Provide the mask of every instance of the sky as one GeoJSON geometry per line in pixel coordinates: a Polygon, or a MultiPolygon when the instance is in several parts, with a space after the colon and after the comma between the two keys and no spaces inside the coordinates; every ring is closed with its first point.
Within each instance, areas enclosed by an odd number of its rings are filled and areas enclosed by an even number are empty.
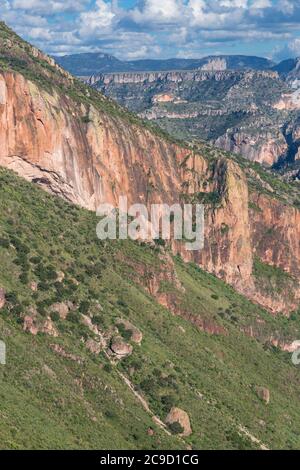
{"type": "Polygon", "coordinates": [[[268,57],[277,61],[292,57],[300,56],[300,0],[118,0],[0,0],[0,19],[3,20],[24,38],[49,54],[58,55],[85,52],[105,52],[124,60],[179,57],[186,58],[199,58],[207,55],[230,54],[242,54],[268,57]]]}

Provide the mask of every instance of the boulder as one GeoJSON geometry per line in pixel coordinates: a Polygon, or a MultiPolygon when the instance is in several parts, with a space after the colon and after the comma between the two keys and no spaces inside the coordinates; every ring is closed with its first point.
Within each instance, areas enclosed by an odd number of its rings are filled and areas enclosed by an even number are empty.
{"type": "Polygon", "coordinates": [[[28,332],[35,336],[38,334],[39,330],[36,324],[35,318],[29,315],[28,315],[24,317],[23,330],[26,332],[28,332]]]}
{"type": "Polygon", "coordinates": [[[133,351],[133,347],[129,344],[124,341],[122,337],[118,336],[112,339],[111,343],[110,348],[113,353],[120,358],[123,358],[131,355],[133,351]]]}
{"type": "Polygon", "coordinates": [[[70,310],[69,305],[67,302],[60,302],[62,303],[57,303],[53,304],[50,308],[51,311],[54,312],[58,313],[61,319],[64,320],[65,320],[70,310]]]}
{"type": "Polygon", "coordinates": [[[58,271],[60,272],[57,272],[57,280],[58,282],[62,282],[64,280],[65,276],[65,275],[62,271],[58,271]]]}
{"type": "Polygon", "coordinates": [[[185,411],[179,408],[175,407],[173,407],[168,414],[166,419],[166,423],[170,425],[170,424],[179,423],[183,430],[183,431],[180,435],[180,436],[185,437],[189,436],[192,432],[189,416],[185,411]]]}
{"type": "Polygon", "coordinates": [[[255,388],[258,397],[267,404],[269,404],[270,400],[270,393],[269,389],[268,389],[264,387],[256,387],[256,390],[255,388]]]}
{"type": "Polygon", "coordinates": [[[0,308],[1,310],[4,306],[6,302],[5,294],[5,290],[2,288],[0,288],[0,308]]]}
{"type": "Polygon", "coordinates": [[[45,321],[43,325],[41,327],[39,331],[49,336],[56,337],[58,337],[58,332],[55,327],[51,319],[51,318],[48,317],[45,321]]]}

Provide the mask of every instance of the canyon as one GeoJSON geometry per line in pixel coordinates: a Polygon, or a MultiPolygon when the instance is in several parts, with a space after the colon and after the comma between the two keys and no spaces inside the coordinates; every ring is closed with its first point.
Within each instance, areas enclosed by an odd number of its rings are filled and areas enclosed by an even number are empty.
{"type": "MultiPolygon", "coordinates": [[[[291,353],[299,349],[300,253],[300,189],[296,177],[284,178],[276,171],[198,139],[183,140],[173,137],[148,120],[144,120],[64,70],[49,57],[25,42],[4,24],[0,22],[0,302],[0,336],[8,352],[7,366],[0,368],[1,416],[4,425],[0,427],[0,447],[7,449],[151,449],[288,449],[299,449],[299,372],[291,360],[291,353]],[[99,240],[96,235],[98,204],[105,202],[116,206],[121,195],[126,195],[129,203],[143,203],[149,208],[152,203],[202,203],[205,208],[205,245],[203,251],[186,251],[186,241],[99,240]]],[[[203,70],[191,73],[210,91],[212,73],[217,85],[234,82],[236,75],[229,71],[203,70]]],[[[277,71],[250,72],[238,71],[241,82],[251,85],[255,80],[269,81],[278,85],[277,71]]],[[[296,159],[299,130],[296,121],[285,126],[284,133],[292,157],[296,159]]],[[[183,106],[187,100],[173,92],[160,91],[152,99],[157,104],[183,106]]],[[[286,106],[291,113],[291,101],[279,89],[273,100],[275,112],[286,106]]],[[[227,112],[216,107],[209,116],[222,119],[227,112]]],[[[239,91],[230,86],[233,107],[239,91]]]]}
{"type": "MultiPolygon", "coordinates": [[[[62,81],[67,93],[62,93],[58,85],[49,92],[35,80],[29,79],[23,74],[13,71],[2,71],[0,75],[0,138],[2,143],[0,157],[1,165],[13,170],[27,179],[42,186],[49,191],[90,210],[96,210],[100,203],[105,202],[116,204],[120,195],[127,194],[129,204],[139,202],[149,205],[153,203],[172,203],[186,200],[206,203],[206,248],[200,253],[187,253],[179,243],[173,243],[173,251],[181,254],[186,261],[194,261],[206,270],[221,278],[249,297],[275,313],[280,311],[287,314],[298,307],[300,291],[299,282],[300,251],[299,246],[299,210],[293,204],[298,195],[297,186],[287,190],[282,200],[277,201],[274,189],[267,183],[263,184],[258,174],[253,170],[251,176],[260,186],[254,190],[250,188],[248,177],[249,169],[244,169],[228,155],[201,146],[183,145],[160,135],[137,120],[132,122],[132,117],[95,91],[97,100],[91,99],[91,90],[58,70],[57,66],[47,65],[53,68],[53,74],[62,81]],[[276,280],[282,285],[268,290],[254,275],[254,260],[257,255],[264,264],[276,267],[283,275],[276,280]],[[76,91],[84,98],[73,98],[76,91]],[[294,190],[295,198],[290,201],[290,195],[294,190]]],[[[200,81],[211,72],[196,72],[200,81]]],[[[36,57],[31,50],[30,61],[35,65],[36,57]]],[[[257,73],[252,73],[242,80],[251,80],[257,73]]],[[[223,71],[214,77],[223,80],[223,71]]],[[[259,76],[264,77],[271,72],[260,72],[259,76]]],[[[273,71],[269,79],[275,78],[273,71]]]]}
{"type": "Polygon", "coordinates": [[[252,161],[256,161],[267,166],[297,168],[298,162],[293,151],[299,149],[299,143],[291,133],[287,135],[285,130],[297,124],[300,110],[299,92],[296,78],[298,71],[297,64],[286,76],[277,70],[237,70],[224,69],[216,62],[214,67],[188,71],[148,72],[133,72],[92,75],[86,82],[130,110],[138,113],[141,117],[155,122],[172,135],[188,140],[206,140],[223,149],[243,156],[252,161]]]}

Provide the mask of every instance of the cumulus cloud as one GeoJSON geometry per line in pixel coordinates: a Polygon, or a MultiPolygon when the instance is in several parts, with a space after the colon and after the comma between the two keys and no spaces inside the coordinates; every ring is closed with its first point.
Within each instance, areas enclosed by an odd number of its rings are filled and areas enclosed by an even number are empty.
{"type": "Polygon", "coordinates": [[[0,0],[0,17],[28,40],[50,53],[67,53],[100,50],[114,54],[123,59],[130,59],[147,57],[178,56],[180,51],[184,51],[185,55],[198,56],[216,53],[216,46],[219,52],[257,53],[262,50],[267,54],[274,50],[274,56],[299,55],[299,45],[298,33],[300,21],[300,0],[134,0],[128,8],[122,0],[38,0],[0,0]]]}

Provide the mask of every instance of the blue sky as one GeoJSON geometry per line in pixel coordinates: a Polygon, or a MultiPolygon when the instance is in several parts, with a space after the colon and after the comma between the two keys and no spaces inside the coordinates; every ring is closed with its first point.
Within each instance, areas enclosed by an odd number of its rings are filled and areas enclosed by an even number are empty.
{"type": "Polygon", "coordinates": [[[183,57],[194,58],[212,54],[242,54],[266,56],[278,60],[290,57],[300,56],[300,0],[69,0],[0,0],[0,17],[23,37],[50,54],[64,55],[69,53],[103,51],[124,59],[183,57]]]}

